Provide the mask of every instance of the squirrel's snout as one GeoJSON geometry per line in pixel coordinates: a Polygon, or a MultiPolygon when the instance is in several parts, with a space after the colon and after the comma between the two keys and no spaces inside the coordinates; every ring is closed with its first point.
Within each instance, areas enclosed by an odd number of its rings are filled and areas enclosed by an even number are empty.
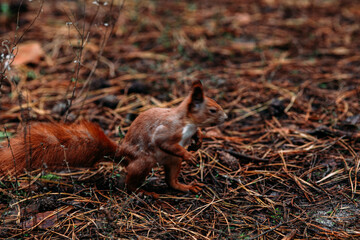
{"type": "Polygon", "coordinates": [[[223,115],[224,120],[228,119],[228,115],[224,112],[224,117],[223,115]]]}
{"type": "Polygon", "coordinates": [[[229,118],[228,117],[228,116],[224,111],[222,118],[223,122],[224,121],[229,118]]]}
{"type": "Polygon", "coordinates": [[[224,123],[225,121],[228,117],[226,113],[224,111],[223,113],[220,117],[219,119],[221,123],[224,123]]]}

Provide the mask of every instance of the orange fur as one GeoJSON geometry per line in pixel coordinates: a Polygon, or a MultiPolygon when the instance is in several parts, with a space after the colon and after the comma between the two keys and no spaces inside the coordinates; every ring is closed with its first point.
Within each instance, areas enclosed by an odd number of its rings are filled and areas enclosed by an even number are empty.
{"type": "Polygon", "coordinates": [[[122,143],[122,148],[126,149],[133,148],[133,156],[130,158],[125,156],[128,162],[126,182],[129,189],[134,190],[138,188],[144,180],[152,168],[158,164],[163,165],[165,169],[165,179],[168,185],[173,188],[182,191],[188,191],[197,192],[201,189],[195,185],[186,185],[178,182],[178,176],[180,172],[181,164],[182,160],[189,160],[193,157],[184,147],[189,144],[192,137],[202,138],[198,127],[206,127],[215,125],[224,122],[227,117],[222,108],[213,100],[204,96],[202,85],[200,81],[193,82],[191,93],[180,105],[174,108],[154,108],[144,112],[137,117],[131,125],[122,143]]]}
{"type": "Polygon", "coordinates": [[[96,163],[103,160],[105,156],[114,157],[116,151],[117,145],[105,135],[98,125],[85,121],[76,124],[72,124],[38,123],[30,126],[30,131],[26,134],[20,134],[15,137],[10,139],[10,144],[11,148],[6,147],[0,152],[1,156],[1,160],[0,173],[7,174],[16,174],[21,172],[25,169],[29,170],[41,168],[45,168],[50,170],[61,169],[65,169],[68,167],[91,167],[96,163]]]}
{"type": "MultiPolygon", "coordinates": [[[[182,160],[190,160],[193,155],[184,148],[194,138],[201,141],[202,137],[199,127],[207,127],[222,123],[227,117],[222,108],[213,100],[204,95],[201,81],[194,81],[190,95],[176,108],[154,108],[140,114],[131,125],[120,147],[107,137],[101,129],[95,124],[83,121],[78,124],[67,125],[63,124],[42,123],[34,124],[30,129],[30,133],[26,137],[26,142],[21,134],[10,140],[12,151],[8,148],[0,149],[1,162],[0,171],[4,174],[16,174],[26,169],[34,169],[44,167],[50,169],[66,169],[66,167],[90,167],[100,161],[112,159],[117,162],[123,159],[122,163],[127,169],[126,183],[129,190],[134,191],[141,185],[152,168],[158,164],[163,165],[165,169],[165,179],[168,185],[176,190],[198,192],[201,187],[194,185],[187,185],[179,183],[177,178],[180,172],[182,160]]],[[[197,149],[202,144],[197,143],[197,149]]]]}

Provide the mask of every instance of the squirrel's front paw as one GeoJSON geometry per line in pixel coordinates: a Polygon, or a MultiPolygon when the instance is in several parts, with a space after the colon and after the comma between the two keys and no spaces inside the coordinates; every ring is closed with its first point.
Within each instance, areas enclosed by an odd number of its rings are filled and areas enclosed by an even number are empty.
{"type": "Polygon", "coordinates": [[[172,184],[171,187],[175,189],[180,191],[185,192],[192,191],[190,192],[196,193],[200,192],[202,190],[202,186],[204,186],[204,184],[198,183],[192,183],[188,185],[179,183],[175,183],[177,184],[172,184]]]}
{"type": "Polygon", "coordinates": [[[195,183],[191,183],[189,190],[194,193],[197,193],[201,191],[203,186],[205,186],[205,184],[194,182],[195,183]]]}
{"type": "Polygon", "coordinates": [[[186,161],[192,161],[193,160],[193,156],[190,152],[186,152],[184,155],[183,159],[186,161]]]}

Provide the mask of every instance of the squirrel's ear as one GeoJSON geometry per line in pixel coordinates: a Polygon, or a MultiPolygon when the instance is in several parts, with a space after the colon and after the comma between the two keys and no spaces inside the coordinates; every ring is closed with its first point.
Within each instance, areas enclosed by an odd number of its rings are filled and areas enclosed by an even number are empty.
{"type": "Polygon", "coordinates": [[[204,100],[204,96],[202,84],[200,80],[197,80],[192,83],[191,101],[193,103],[198,104],[203,102],[204,100]]]}

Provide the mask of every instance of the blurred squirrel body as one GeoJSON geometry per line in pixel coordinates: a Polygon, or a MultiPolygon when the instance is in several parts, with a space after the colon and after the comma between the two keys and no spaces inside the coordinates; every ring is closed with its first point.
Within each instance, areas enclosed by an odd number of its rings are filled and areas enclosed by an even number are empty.
{"type": "Polygon", "coordinates": [[[129,190],[134,191],[141,185],[152,168],[158,164],[163,165],[165,169],[165,178],[168,185],[176,190],[198,192],[200,188],[194,185],[187,185],[179,183],[177,179],[180,172],[182,160],[190,160],[193,155],[184,148],[193,138],[197,140],[198,147],[201,146],[202,137],[199,127],[213,126],[222,123],[227,117],[222,108],[213,100],[204,96],[202,85],[199,80],[193,83],[191,92],[178,107],[170,108],[153,108],[142,113],[134,120],[120,145],[108,138],[97,124],[84,121],[74,124],[35,123],[29,128],[27,134],[19,134],[10,140],[9,147],[0,148],[0,174],[19,174],[25,170],[44,168],[51,170],[60,169],[67,169],[67,167],[92,167],[97,163],[103,161],[113,161],[125,166],[127,174],[125,182],[129,190]]]}

